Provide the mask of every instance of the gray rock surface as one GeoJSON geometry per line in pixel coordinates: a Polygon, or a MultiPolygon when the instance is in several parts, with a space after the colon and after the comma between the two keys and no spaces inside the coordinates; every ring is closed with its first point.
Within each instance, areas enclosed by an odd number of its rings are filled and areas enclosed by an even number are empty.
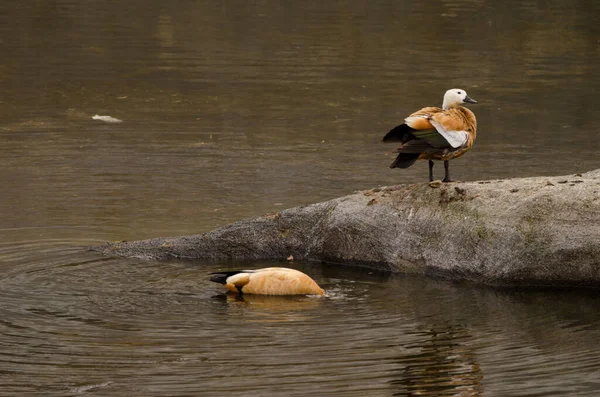
{"type": "Polygon", "coordinates": [[[286,259],[290,255],[299,260],[315,260],[348,264],[395,272],[433,275],[493,285],[548,286],[577,286],[600,287],[600,169],[583,174],[555,177],[540,177],[443,184],[427,183],[378,188],[316,204],[288,209],[278,213],[241,221],[198,235],[113,243],[94,248],[107,254],[155,260],[173,258],[220,260],[286,259]]]}

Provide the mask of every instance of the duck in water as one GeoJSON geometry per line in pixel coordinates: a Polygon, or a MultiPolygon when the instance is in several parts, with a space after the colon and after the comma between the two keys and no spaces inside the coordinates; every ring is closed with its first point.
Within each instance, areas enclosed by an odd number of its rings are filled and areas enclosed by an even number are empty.
{"type": "Polygon", "coordinates": [[[314,280],[307,275],[297,270],[279,267],[272,267],[253,270],[229,271],[211,273],[210,281],[216,282],[225,285],[228,291],[241,294],[280,295],[325,295],[325,293],[314,280]]]}

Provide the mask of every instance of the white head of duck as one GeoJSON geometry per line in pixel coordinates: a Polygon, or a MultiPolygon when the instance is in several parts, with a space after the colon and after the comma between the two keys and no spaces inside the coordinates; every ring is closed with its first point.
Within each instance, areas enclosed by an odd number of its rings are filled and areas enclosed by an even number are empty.
{"type": "Polygon", "coordinates": [[[444,96],[442,108],[445,110],[458,107],[462,104],[467,103],[476,103],[478,102],[468,96],[465,90],[461,89],[451,89],[446,92],[444,96]]]}

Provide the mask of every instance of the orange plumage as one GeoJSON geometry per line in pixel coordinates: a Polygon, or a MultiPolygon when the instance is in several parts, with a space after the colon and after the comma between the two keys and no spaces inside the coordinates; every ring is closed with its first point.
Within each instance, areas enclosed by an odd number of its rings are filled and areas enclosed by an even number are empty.
{"type": "Polygon", "coordinates": [[[312,278],[298,270],[278,267],[272,267],[253,270],[229,271],[212,273],[210,281],[224,284],[228,291],[243,294],[278,295],[324,295],[325,293],[312,278]]]}
{"type": "Polygon", "coordinates": [[[409,118],[416,116],[423,116],[423,112],[427,114],[426,118],[420,118],[418,123],[406,124],[416,130],[431,130],[436,128],[431,124],[430,119],[435,120],[448,131],[465,131],[469,134],[466,142],[458,148],[445,148],[442,150],[433,150],[422,152],[418,159],[423,160],[433,159],[438,160],[449,160],[460,156],[470,150],[476,138],[476,129],[477,125],[475,116],[473,112],[467,108],[463,107],[459,107],[445,110],[438,108],[427,107],[410,115],[409,118]]]}
{"type": "Polygon", "coordinates": [[[414,164],[416,160],[429,160],[429,180],[433,180],[433,160],[444,160],[445,172],[444,182],[450,182],[448,161],[462,155],[470,150],[476,138],[477,121],[472,111],[459,105],[466,103],[478,103],[469,97],[463,89],[453,89],[446,92],[442,108],[434,107],[425,107],[407,117],[404,123],[394,128],[383,138],[383,142],[400,142],[401,146],[396,150],[398,156],[390,166],[392,168],[407,168],[414,164]]]}

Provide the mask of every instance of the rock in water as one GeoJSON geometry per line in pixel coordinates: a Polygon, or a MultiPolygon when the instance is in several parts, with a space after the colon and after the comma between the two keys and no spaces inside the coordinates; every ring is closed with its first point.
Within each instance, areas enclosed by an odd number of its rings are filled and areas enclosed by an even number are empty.
{"type": "Polygon", "coordinates": [[[278,213],[241,221],[198,235],[109,244],[94,248],[107,254],[148,259],[184,258],[214,260],[232,259],[245,260],[271,259],[284,260],[291,255],[297,260],[315,260],[348,264],[393,272],[421,274],[468,280],[491,285],[550,286],[577,286],[600,287],[600,169],[578,176],[540,177],[444,184],[434,189],[426,183],[379,188],[307,206],[291,208],[278,213]]]}

